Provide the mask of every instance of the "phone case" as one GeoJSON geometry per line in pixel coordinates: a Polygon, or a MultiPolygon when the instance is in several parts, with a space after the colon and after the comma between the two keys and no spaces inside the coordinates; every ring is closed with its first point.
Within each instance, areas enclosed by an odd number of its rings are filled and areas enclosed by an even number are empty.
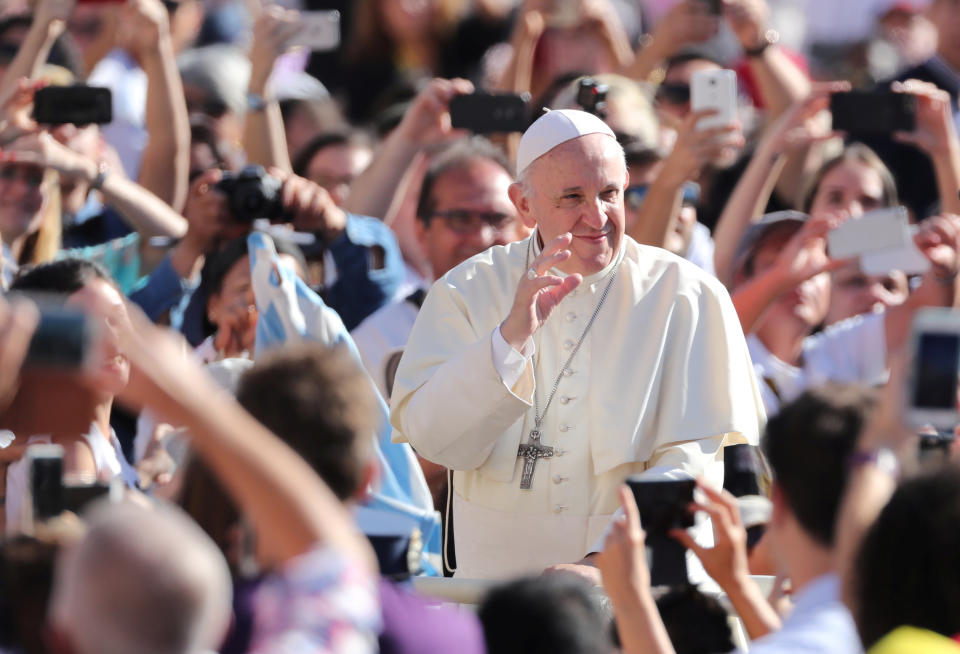
{"type": "Polygon", "coordinates": [[[827,234],[828,248],[831,258],[839,259],[859,256],[873,252],[904,249],[911,244],[907,214],[904,208],[897,207],[869,212],[861,216],[848,219],[827,234]]]}
{"type": "Polygon", "coordinates": [[[691,109],[695,112],[707,109],[714,109],[717,114],[701,119],[697,124],[698,131],[734,123],[737,117],[737,80],[736,73],[731,70],[724,69],[720,70],[699,71],[693,74],[691,81],[691,109]]]}

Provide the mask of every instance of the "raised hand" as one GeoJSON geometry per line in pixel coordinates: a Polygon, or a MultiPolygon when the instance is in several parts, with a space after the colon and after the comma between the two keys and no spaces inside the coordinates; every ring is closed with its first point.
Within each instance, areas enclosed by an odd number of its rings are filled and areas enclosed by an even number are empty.
{"type": "Polygon", "coordinates": [[[950,214],[945,214],[926,219],[921,224],[914,238],[916,245],[933,266],[932,272],[936,278],[946,281],[952,281],[957,275],[960,270],[960,217],[950,214]]]}
{"type": "Polygon", "coordinates": [[[568,248],[572,240],[571,233],[565,233],[555,238],[545,246],[542,252],[532,263],[530,269],[523,274],[518,285],[513,305],[509,314],[500,327],[502,338],[517,351],[522,351],[526,342],[544,323],[559,303],[583,281],[579,274],[572,274],[562,278],[548,273],[550,269],[566,260],[572,255],[568,248]]]}
{"type": "Polygon", "coordinates": [[[0,160],[33,164],[41,167],[54,169],[63,176],[92,182],[100,172],[96,162],[60,143],[49,132],[38,132],[18,139],[0,154],[0,160]]]}
{"type": "Polygon", "coordinates": [[[830,272],[846,265],[849,259],[831,259],[827,252],[827,233],[841,223],[845,217],[831,214],[811,217],[787,243],[774,264],[773,271],[779,277],[786,288],[792,288],[806,280],[823,272],[830,272]]]}
{"type": "Polygon", "coordinates": [[[952,117],[950,94],[931,83],[912,79],[902,82],[894,82],[890,88],[895,92],[913,95],[917,99],[916,128],[913,132],[897,132],[893,135],[895,140],[912,145],[922,150],[932,157],[947,151],[951,138],[956,142],[957,136],[952,117]]]}
{"type": "Polygon", "coordinates": [[[297,230],[318,233],[328,242],[336,239],[346,227],[346,214],[336,204],[325,189],[310,180],[274,168],[270,168],[270,174],[283,180],[282,203],[284,208],[293,215],[293,225],[297,230]]]}
{"type": "Polygon", "coordinates": [[[739,123],[714,127],[697,131],[696,125],[700,120],[716,113],[712,108],[692,113],[686,117],[677,132],[678,136],[672,151],[666,160],[660,175],[668,177],[678,185],[688,181],[696,180],[706,165],[721,158],[730,150],[743,147],[744,140],[739,123]]]}
{"type": "Polygon", "coordinates": [[[821,118],[822,112],[829,110],[830,94],[849,91],[851,87],[848,82],[840,81],[813,83],[810,95],[796,102],[768,128],[765,138],[774,153],[779,154],[791,149],[807,147],[816,143],[842,136],[842,133],[828,129],[825,122],[821,118]]]}
{"type": "Polygon", "coordinates": [[[724,14],[731,28],[741,45],[746,50],[755,48],[763,43],[765,33],[768,27],[769,15],[769,8],[765,0],[725,0],[724,14]]]}
{"type": "Polygon", "coordinates": [[[274,4],[265,8],[257,18],[253,30],[253,43],[250,54],[252,67],[251,71],[250,88],[255,92],[263,94],[276,59],[288,49],[288,43],[300,27],[300,12],[284,9],[274,4]]]}
{"type": "Polygon", "coordinates": [[[449,107],[450,100],[456,95],[473,93],[474,88],[471,82],[463,79],[454,79],[450,80],[437,78],[433,80],[417,96],[397,128],[398,132],[408,141],[419,146],[427,146],[445,142],[467,134],[462,130],[452,129],[449,107]]]}
{"type": "Polygon", "coordinates": [[[623,514],[614,519],[606,539],[603,551],[596,556],[595,562],[600,571],[604,586],[613,601],[648,591],[650,586],[650,574],[647,564],[644,546],[645,534],[641,527],[639,513],[632,491],[623,484],[618,491],[623,514]]]}
{"type": "Polygon", "coordinates": [[[704,3],[694,0],[682,0],[666,13],[657,24],[652,35],[653,39],[652,46],[660,53],[661,57],[667,58],[678,52],[688,45],[701,43],[710,39],[716,34],[718,27],[718,17],[709,13],[704,3]]]}

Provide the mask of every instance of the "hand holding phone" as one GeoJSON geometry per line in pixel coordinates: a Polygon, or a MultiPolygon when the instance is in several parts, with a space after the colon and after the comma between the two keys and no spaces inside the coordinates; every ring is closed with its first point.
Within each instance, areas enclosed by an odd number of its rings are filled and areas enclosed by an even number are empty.
{"type": "Polygon", "coordinates": [[[286,42],[286,48],[301,47],[311,51],[327,51],[334,50],[339,47],[341,39],[340,12],[335,11],[305,11],[300,13],[298,20],[299,27],[286,42]]]}
{"type": "Polygon", "coordinates": [[[833,129],[855,135],[889,134],[896,131],[913,132],[916,126],[917,101],[913,95],[880,89],[868,91],[851,91],[832,93],[830,100],[830,109],[833,119],[833,129]]]}
{"type": "Polygon", "coordinates": [[[523,132],[530,124],[529,94],[495,93],[473,93],[454,96],[450,102],[451,127],[466,129],[481,134],[492,133],[523,132]]]}
{"type": "Polygon", "coordinates": [[[697,123],[696,130],[703,130],[733,124],[737,117],[737,77],[734,71],[725,69],[696,71],[691,78],[691,111],[696,112],[706,110],[714,110],[713,115],[700,119],[697,123]]]}

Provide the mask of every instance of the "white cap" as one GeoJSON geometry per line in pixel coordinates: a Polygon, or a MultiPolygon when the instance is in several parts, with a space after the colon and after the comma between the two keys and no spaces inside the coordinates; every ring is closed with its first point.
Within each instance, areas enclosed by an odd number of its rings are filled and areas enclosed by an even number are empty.
{"type": "Polygon", "coordinates": [[[531,125],[523,135],[518,148],[516,169],[518,176],[535,160],[562,143],[584,135],[598,133],[605,134],[615,139],[615,134],[606,123],[596,116],[585,111],[564,109],[548,111],[531,125]]]}

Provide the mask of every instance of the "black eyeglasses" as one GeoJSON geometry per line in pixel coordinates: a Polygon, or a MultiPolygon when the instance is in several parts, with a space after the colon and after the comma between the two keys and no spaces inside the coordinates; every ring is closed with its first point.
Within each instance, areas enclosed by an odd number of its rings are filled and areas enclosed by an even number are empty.
{"type": "Polygon", "coordinates": [[[506,230],[513,223],[514,219],[511,215],[499,212],[488,212],[454,209],[434,212],[429,217],[439,217],[445,220],[446,224],[452,231],[462,234],[467,234],[477,231],[486,225],[498,232],[506,230]]]}
{"type": "Polygon", "coordinates": [[[672,83],[664,82],[659,85],[656,94],[658,99],[673,104],[684,104],[690,102],[690,85],[682,83],[672,83]]]}

